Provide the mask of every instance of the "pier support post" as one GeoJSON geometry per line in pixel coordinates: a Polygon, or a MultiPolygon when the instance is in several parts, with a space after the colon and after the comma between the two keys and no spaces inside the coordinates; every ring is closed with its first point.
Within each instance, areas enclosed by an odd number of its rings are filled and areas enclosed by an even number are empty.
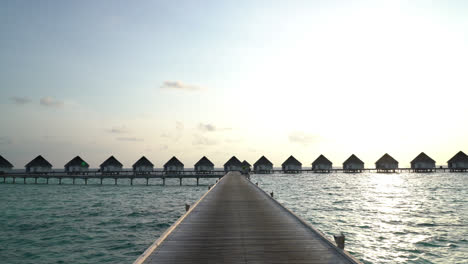
{"type": "Polygon", "coordinates": [[[16,179],[17,178],[13,177],[13,182],[11,183],[15,184],[16,183],[16,179]]]}
{"type": "Polygon", "coordinates": [[[103,178],[100,178],[100,183],[102,186],[103,182],[103,178]]]}
{"type": "Polygon", "coordinates": [[[186,213],[190,208],[190,205],[186,203],[185,206],[186,213]]]}
{"type": "Polygon", "coordinates": [[[85,185],[87,185],[88,178],[84,178],[85,182],[85,185]]]}
{"type": "Polygon", "coordinates": [[[72,179],[72,183],[74,186],[75,182],[75,177],[73,177],[72,179]]]}
{"type": "Polygon", "coordinates": [[[23,178],[23,183],[26,184],[26,177],[23,178]]]}
{"type": "Polygon", "coordinates": [[[46,180],[46,184],[50,183],[49,182],[49,178],[47,176],[46,180]]]}
{"type": "Polygon", "coordinates": [[[3,183],[6,183],[6,177],[3,177],[3,183]]]}
{"type": "Polygon", "coordinates": [[[197,186],[199,186],[199,178],[197,177],[196,181],[197,179],[197,186]]]}
{"type": "Polygon", "coordinates": [[[146,186],[150,185],[149,184],[149,178],[146,178],[146,186]]]}
{"type": "Polygon", "coordinates": [[[117,178],[113,178],[115,179],[115,185],[117,185],[117,178]]]}
{"type": "Polygon", "coordinates": [[[37,184],[37,177],[35,177],[35,184],[37,184]]]}
{"type": "Polygon", "coordinates": [[[180,187],[182,184],[182,178],[179,178],[180,182],[180,187]]]}
{"type": "Polygon", "coordinates": [[[345,236],[341,233],[342,234],[335,236],[334,234],[334,239],[336,243],[338,248],[343,249],[344,249],[345,245],[345,236]]]}
{"type": "Polygon", "coordinates": [[[132,186],[133,184],[133,178],[130,178],[130,182],[132,186]]]}
{"type": "Polygon", "coordinates": [[[62,178],[60,176],[59,181],[59,185],[61,185],[62,178]]]}
{"type": "Polygon", "coordinates": [[[165,178],[161,178],[163,179],[163,186],[165,186],[165,178]]]}

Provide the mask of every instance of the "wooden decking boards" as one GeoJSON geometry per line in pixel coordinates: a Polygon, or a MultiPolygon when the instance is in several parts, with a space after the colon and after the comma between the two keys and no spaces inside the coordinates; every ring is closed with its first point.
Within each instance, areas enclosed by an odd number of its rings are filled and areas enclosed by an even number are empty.
{"type": "Polygon", "coordinates": [[[134,263],[220,263],[224,264],[235,263],[335,263],[360,263],[333,245],[321,235],[283,207],[239,173],[235,172],[230,172],[213,188],[183,217],[176,223],[134,263]]]}

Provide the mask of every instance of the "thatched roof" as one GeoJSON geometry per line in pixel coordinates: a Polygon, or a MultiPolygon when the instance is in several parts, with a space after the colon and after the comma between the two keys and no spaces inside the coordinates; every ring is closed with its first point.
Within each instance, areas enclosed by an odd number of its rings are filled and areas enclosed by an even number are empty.
{"type": "Polygon", "coordinates": [[[195,167],[202,166],[214,166],[214,164],[205,156],[203,156],[195,165],[195,167]]]}
{"type": "Polygon", "coordinates": [[[225,166],[237,166],[241,167],[242,165],[242,164],[239,159],[238,159],[234,156],[230,158],[224,165],[225,166]]]}
{"type": "Polygon", "coordinates": [[[300,166],[303,164],[300,162],[295,158],[291,155],[287,160],[283,162],[282,166],[289,165],[293,165],[300,166]]]}
{"type": "Polygon", "coordinates": [[[330,165],[331,167],[332,163],[332,162],[326,158],[326,157],[321,154],[312,164],[312,165],[316,165],[321,164],[330,165]]]}
{"type": "Polygon", "coordinates": [[[38,156],[27,164],[26,163],[25,167],[45,167],[52,168],[52,164],[51,164],[44,158],[40,155],[38,156]]]}
{"type": "Polygon", "coordinates": [[[113,166],[122,167],[123,165],[113,156],[110,157],[101,164],[100,167],[113,166]]]}
{"type": "Polygon", "coordinates": [[[348,164],[362,164],[362,165],[365,163],[358,158],[358,157],[353,154],[343,163],[343,165],[348,164]]]}
{"type": "Polygon", "coordinates": [[[76,157],[72,159],[72,160],[65,164],[65,168],[72,166],[79,166],[89,168],[89,164],[84,161],[80,156],[76,156],[76,157]]]}
{"type": "Polygon", "coordinates": [[[460,151],[448,161],[448,163],[457,162],[468,162],[468,154],[467,156],[464,152],[460,151]]]}
{"type": "Polygon", "coordinates": [[[169,160],[169,161],[165,163],[164,167],[170,166],[183,167],[184,165],[183,163],[174,156],[169,160]]]}
{"type": "Polygon", "coordinates": [[[378,160],[377,160],[375,164],[377,165],[380,164],[398,164],[398,161],[396,160],[388,154],[386,153],[378,160]]]}
{"type": "Polygon", "coordinates": [[[251,164],[249,163],[245,160],[242,162],[242,166],[251,167],[251,164]]]}
{"type": "Polygon", "coordinates": [[[261,156],[254,164],[254,166],[263,165],[273,166],[273,163],[268,160],[265,156],[261,156]]]}
{"type": "Polygon", "coordinates": [[[411,161],[411,165],[412,164],[419,162],[431,163],[435,163],[435,160],[434,160],[427,155],[423,152],[421,152],[416,158],[411,161]]]}
{"type": "Polygon", "coordinates": [[[142,156],[139,160],[134,163],[132,167],[134,168],[143,166],[146,167],[154,167],[154,164],[150,161],[144,156],[142,156]]]}
{"type": "Polygon", "coordinates": [[[13,168],[13,166],[10,162],[0,155],[0,167],[3,168],[13,168]]]}

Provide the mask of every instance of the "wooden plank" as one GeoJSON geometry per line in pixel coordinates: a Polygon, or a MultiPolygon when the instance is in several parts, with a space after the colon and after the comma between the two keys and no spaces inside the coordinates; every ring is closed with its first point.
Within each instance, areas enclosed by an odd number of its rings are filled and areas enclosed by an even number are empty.
{"type": "Polygon", "coordinates": [[[278,203],[239,173],[235,172],[230,172],[214,187],[199,200],[196,205],[175,224],[135,262],[135,264],[164,263],[316,263],[360,263],[345,252],[335,246],[320,233],[278,203]]]}

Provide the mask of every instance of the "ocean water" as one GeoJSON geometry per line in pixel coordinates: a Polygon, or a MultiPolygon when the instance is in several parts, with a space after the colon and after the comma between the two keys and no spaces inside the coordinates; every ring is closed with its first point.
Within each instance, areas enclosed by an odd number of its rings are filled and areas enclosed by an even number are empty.
{"type": "MultiPolygon", "coordinates": [[[[329,236],[342,232],[346,235],[346,249],[365,263],[468,263],[468,174],[460,173],[406,174],[377,174],[373,173],[351,174],[334,173],[330,174],[296,174],[252,175],[252,180],[266,191],[273,191],[276,199],[329,236]]],[[[62,185],[51,179],[48,185],[42,184],[34,185],[32,179],[24,186],[21,180],[14,184],[0,184],[0,263],[132,263],[161,234],[185,212],[184,203],[192,204],[207,191],[207,185],[215,183],[215,179],[201,179],[198,188],[194,179],[186,179],[182,187],[177,180],[166,180],[166,186],[161,186],[161,180],[151,180],[149,186],[145,186],[145,181],[135,181],[132,187],[127,180],[119,180],[119,185],[115,186],[113,179],[105,180],[103,187],[90,179],[87,185],[71,185],[71,181],[64,180],[62,185]]]]}
{"type": "Polygon", "coordinates": [[[394,263],[416,263],[420,264],[433,263],[468,263],[468,173],[437,173],[421,174],[411,173],[389,174],[366,173],[356,174],[333,173],[330,174],[252,175],[252,181],[257,182],[261,188],[268,192],[273,191],[276,199],[288,208],[330,237],[341,232],[347,237],[345,249],[366,264],[394,263]]]}

